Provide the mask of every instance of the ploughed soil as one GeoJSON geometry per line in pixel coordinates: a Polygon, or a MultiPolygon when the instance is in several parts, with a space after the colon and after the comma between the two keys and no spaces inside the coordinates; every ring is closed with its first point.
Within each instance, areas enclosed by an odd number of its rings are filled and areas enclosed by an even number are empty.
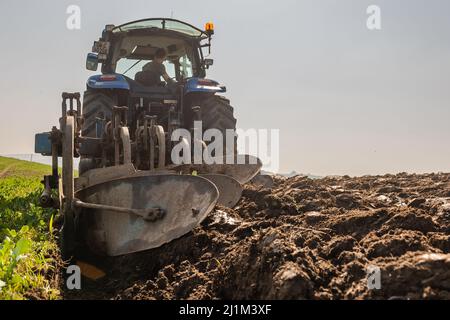
{"type": "Polygon", "coordinates": [[[409,175],[403,173],[395,175],[357,177],[330,177],[314,180],[301,176],[289,178],[275,177],[275,184],[271,189],[247,185],[242,198],[234,209],[218,208],[194,231],[160,248],[136,254],[115,258],[98,259],[95,264],[108,274],[97,282],[83,278],[81,291],[65,293],[66,298],[85,299],[97,298],[102,299],[450,299],[450,174],[409,175]],[[379,268],[380,272],[370,273],[375,268],[379,268]]]}

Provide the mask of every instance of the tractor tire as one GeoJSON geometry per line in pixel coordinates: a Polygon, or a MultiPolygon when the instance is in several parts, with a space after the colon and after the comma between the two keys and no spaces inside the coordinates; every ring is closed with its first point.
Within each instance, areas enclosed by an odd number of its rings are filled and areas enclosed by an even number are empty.
{"type": "Polygon", "coordinates": [[[231,101],[222,96],[214,95],[201,100],[197,100],[198,104],[201,108],[201,115],[203,130],[212,129],[217,129],[222,132],[224,139],[224,155],[237,154],[237,136],[234,134],[234,149],[227,149],[226,144],[226,131],[230,129],[234,131],[236,130],[236,125],[237,121],[234,115],[234,108],[230,104],[231,101]]]}
{"type": "Polygon", "coordinates": [[[91,90],[87,90],[84,94],[83,101],[83,112],[84,122],[82,128],[82,136],[91,137],[97,137],[96,126],[96,118],[102,118],[106,120],[106,121],[110,121],[112,116],[112,109],[117,103],[117,99],[114,95],[103,92],[100,92],[91,90]]]}
{"type": "MultiPolygon", "coordinates": [[[[101,118],[106,120],[106,122],[110,121],[112,117],[112,110],[113,106],[117,105],[117,99],[114,95],[103,92],[88,90],[84,92],[83,103],[83,107],[82,112],[84,120],[81,130],[82,136],[98,138],[96,127],[96,119],[101,118]]],[[[79,164],[79,173],[80,175],[89,170],[95,168],[95,163],[94,159],[81,157],[79,164]]]]}

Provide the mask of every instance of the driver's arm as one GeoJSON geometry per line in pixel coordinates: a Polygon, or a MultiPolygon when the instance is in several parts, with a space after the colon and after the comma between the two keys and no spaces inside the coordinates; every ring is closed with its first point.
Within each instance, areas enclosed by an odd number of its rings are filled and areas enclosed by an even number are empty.
{"type": "Polygon", "coordinates": [[[162,75],[163,79],[165,80],[167,84],[172,84],[176,82],[177,81],[174,81],[165,71],[162,75]]]}
{"type": "Polygon", "coordinates": [[[174,83],[174,80],[167,74],[165,66],[162,64],[161,63],[161,68],[160,73],[163,78],[166,82],[167,84],[171,84],[174,83]]]}
{"type": "Polygon", "coordinates": [[[172,82],[174,81],[168,76],[170,75],[166,74],[168,73],[164,71],[164,73],[162,75],[163,78],[167,83],[172,82]]]}

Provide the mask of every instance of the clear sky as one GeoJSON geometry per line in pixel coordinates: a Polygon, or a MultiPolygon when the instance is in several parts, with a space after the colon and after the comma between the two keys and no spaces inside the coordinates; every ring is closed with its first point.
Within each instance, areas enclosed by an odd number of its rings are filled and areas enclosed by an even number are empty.
{"type": "Polygon", "coordinates": [[[225,1],[167,0],[126,1],[2,0],[0,4],[0,34],[1,44],[0,67],[0,154],[33,152],[34,133],[48,130],[57,123],[60,112],[60,95],[62,91],[84,91],[86,79],[94,73],[84,70],[86,56],[106,23],[118,24],[142,18],[166,16],[184,20],[201,27],[211,19],[216,25],[212,57],[216,60],[208,76],[226,85],[241,128],[280,128],[280,171],[287,172],[294,170],[305,173],[362,175],[404,171],[413,172],[450,171],[450,0],[297,0],[257,1],[229,0],[225,1]],[[366,9],[373,3],[381,8],[382,30],[370,32],[366,26],[366,9]],[[72,4],[81,6],[81,30],[66,29],[66,8],[72,4]]]}

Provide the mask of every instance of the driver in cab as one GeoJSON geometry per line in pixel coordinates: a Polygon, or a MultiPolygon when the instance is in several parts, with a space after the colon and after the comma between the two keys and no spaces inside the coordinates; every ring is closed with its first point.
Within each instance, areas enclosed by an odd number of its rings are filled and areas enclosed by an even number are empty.
{"type": "Polygon", "coordinates": [[[138,73],[136,77],[136,81],[140,82],[145,85],[150,86],[155,86],[161,84],[161,76],[165,80],[167,84],[173,84],[174,80],[167,74],[166,69],[163,63],[166,59],[167,55],[166,50],[160,47],[155,53],[154,58],[151,62],[149,62],[143,66],[142,71],[138,73]]]}

